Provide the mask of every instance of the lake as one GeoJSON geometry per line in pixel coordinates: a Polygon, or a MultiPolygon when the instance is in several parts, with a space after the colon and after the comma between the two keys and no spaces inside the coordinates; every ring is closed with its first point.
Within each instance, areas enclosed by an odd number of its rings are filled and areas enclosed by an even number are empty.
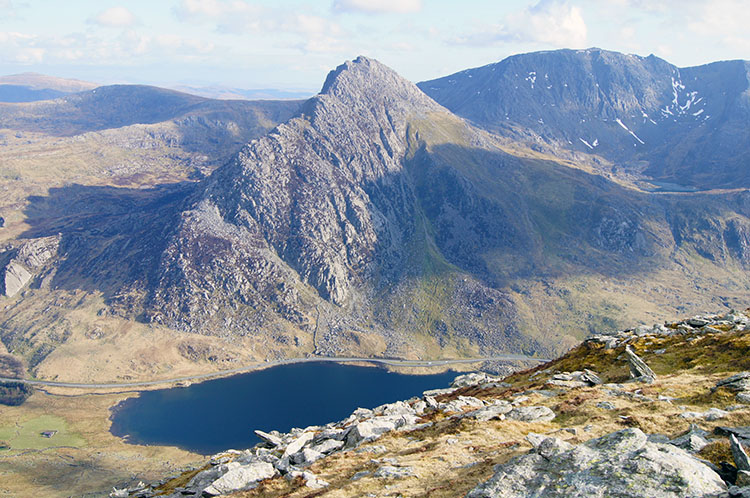
{"type": "Polygon", "coordinates": [[[204,382],[185,387],[142,392],[138,397],[124,400],[113,410],[111,433],[132,443],[139,444],[174,446],[206,455],[232,448],[246,449],[261,441],[252,433],[255,429],[286,432],[292,428],[324,424],[346,418],[358,407],[373,408],[379,405],[416,396],[429,389],[447,387],[457,374],[453,372],[428,375],[407,375],[390,372],[378,367],[364,367],[325,362],[309,362],[278,366],[262,370],[204,382]]]}
{"type": "Polygon", "coordinates": [[[700,190],[698,188],[691,186],[686,186],[674,183],[668,182],[649,180],[650,184],[654,185],[653,189],[646,189],[651,192],[675,192],[682,193],[693,192],[697,192],[700,190]]]}

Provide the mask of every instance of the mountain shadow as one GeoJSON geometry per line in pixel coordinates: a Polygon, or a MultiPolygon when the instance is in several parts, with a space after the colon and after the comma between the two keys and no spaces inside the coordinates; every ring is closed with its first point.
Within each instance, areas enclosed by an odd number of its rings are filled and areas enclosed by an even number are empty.
{"type": "Polygon", "coordinates": [[[25,213],[30,227],[21,237],[35,238],[59,235],[58,260],[46,283],[53,288],[102,292],[109,303],[113,296],[131,288],[145,289],[163,248],[165,240],[187,198],[195,191],[197,183],[184,182],[143,189],[74,185],[50,189],[48,196],[31,196],[25,213]]]}

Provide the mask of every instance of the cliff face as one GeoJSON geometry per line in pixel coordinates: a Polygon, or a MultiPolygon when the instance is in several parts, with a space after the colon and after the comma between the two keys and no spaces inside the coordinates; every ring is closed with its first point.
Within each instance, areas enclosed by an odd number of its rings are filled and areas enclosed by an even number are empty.
{"type": "Polygon", "coordinates": [[[301,114],[243,149],[237,157],[209,178],[190,210],[185,212],[161,263],[158,286],[154,298],[160,314],[156,320],[184,321],[181,309],[203,309],[207,304],[193,295],[184,295],[181,290],[196,278],[211,279],[228,292],[230,298],[261,309],[272,304],[281,306],[280,313],[292,321],[301,315],[301,294],[312,291],[333,304],[342,305],[353,300],[352,292],[377,277],[393,278],[404,266],[406,244],[415,232],[416,217],[413,188],[403,174],[409,120],[437,112],[447,114],[419,90],[377,62],[362,57],[331,72],[320,95],[305,103],[301,114]]]}

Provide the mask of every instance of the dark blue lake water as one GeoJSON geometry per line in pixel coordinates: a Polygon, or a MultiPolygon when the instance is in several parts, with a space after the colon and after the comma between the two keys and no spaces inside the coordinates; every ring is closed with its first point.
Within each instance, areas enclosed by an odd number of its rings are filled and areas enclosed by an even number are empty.
{"type": "Polygon", "coordinates": [[[176,446],[202,454],[213,454],[230,448],[247,449],[260,441],[253,433],[254,429],[287,431],[293,427],[320,425],[346,418],[357,407],[373,408],[379,405],[418,395],[424,390],[447,387],[455,376],[455,372],[430,375],[406,375],[389,372],[381,368],[353,366],[327,362],[315,362],[278,366],[259,371],[204,382],[187,387],[148,391],[120,403],[113,411],[111,433],[132,443],[176,446]]]}

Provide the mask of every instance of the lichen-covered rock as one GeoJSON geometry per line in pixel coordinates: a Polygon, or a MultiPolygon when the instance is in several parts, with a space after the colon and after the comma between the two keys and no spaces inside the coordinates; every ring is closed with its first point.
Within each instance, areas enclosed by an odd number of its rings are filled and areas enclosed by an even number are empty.
{"type": "Polygon", "coordinates": [[[689,411],[681,413],[680,416],[685,419],[702,419],[708,421],[713,421],[725,418],[729,415],[729,412],[716,408],[711,408],[703,412],[695,412],[689,411]]]}
{"type": "Polygon", "coordinates": [[[744,371],[721,380],[716,383],[716,388],[722,387],[737,392],[750,391],[750,372],[744,371]]]}
{"type": "Polygon", "coordinates": [[[374,478],[389,479],[398,479],[406,477],[410,477],[415,475],[413,471],[410,467],[398,467],[390,465],[383,465],[376,470],[372,475],[374,478]]]}
{"type": "Polygon", "coordinates": [[[555,414],[549,407],[543,406],[529,406],[527,407],[515,407],[512,411],[508,412],[506,416],[511,419],[526,422],[544,422],[553,420],[555,418],[555,414]]]}
{"type": "Polygon", "coordinates": [[[510,412],[513,408],[510,402],[503,400],[499,400],[492,404],[467,413],[466,416],[473,418],[479,421],[488,421],[497,418],[504,418],[504,415],[510,412]]]}
{"type": "Polygon", "coordinates": [[[456,377],[451,384],[451,387],[456,388],[499,382],[501,379],[483,372],[472,372],[472,373],[461,375],[456,377]]]}
{"type": "Polygon", "coordinates": [[[442,411],[449,413],[459,413],[463,411],[467,408],[479,408],[484,407],[484,402],[477,398],[470,396],[458,396],[456,399],[440,404],[439,407],[442,411]]]}
{"type": "Polygon", "coordinates": [[[347,436],[346,443],[346,447],[353,447],[363,441],[370,441],[376,439],[385,433],[393,430],[397,428],[397,420],[393,417],[375,417],[375,418],[357,423],[352,427],[347,436]]]}
{"type": "Polygon", "coordinates": [[[257,462],[249,465],[233,468],[223,475],[202,491],[210,496],[226,494],[235,491],[254,488],[262,480],[270,478],[277,474],[272,464],[264,462],[257,462]]]}
{"type": "Polygon", "coordinates": [[[588,369],[583,371],[566,372],[553,375],[547,384],[555,386],[567,388],[588,387],[602,384],[602,381],[597,374],[588,369]]]}
{"type": "Polygon", "coordinates": [[[647,436],[638,429],[626,429],[576,446],[572,446],[554,438],[548,438],[529,453],[497,467],[493,477],[470,492],[467,498],[550,498],[577,497],[660,498],[711,497],[726,492],[726,486],[718,474],[683,450],[669,445],[648,442],[647,436]]]}
{"type": "Polygon", "coordinates": [[[630,369],[631,378],[635,380],[641,380],[649,383],[654,381],[656,379],[656,375],[644,361],[633,352],[629,345],[625,349],[626,358],[627,358],[630,369]]]}

